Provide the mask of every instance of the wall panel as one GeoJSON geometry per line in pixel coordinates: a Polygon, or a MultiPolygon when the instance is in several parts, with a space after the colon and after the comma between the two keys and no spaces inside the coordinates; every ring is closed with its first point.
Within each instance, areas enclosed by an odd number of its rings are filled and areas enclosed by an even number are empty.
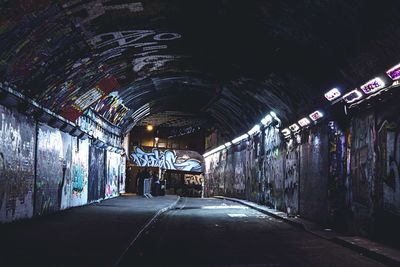
{"type": "Polygon", "coordinates": [[[18,113],[13,110],[0,106],[0,222],[7,222],[18,219],[31,217],[33,213],[34,172],[35,143],[36,125],[31,118],[18,113]]]}

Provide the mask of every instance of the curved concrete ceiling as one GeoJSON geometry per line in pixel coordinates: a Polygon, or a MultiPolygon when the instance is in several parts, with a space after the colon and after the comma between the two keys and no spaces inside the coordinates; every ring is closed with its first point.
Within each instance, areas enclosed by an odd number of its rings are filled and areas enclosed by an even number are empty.
{"type": "Polygon", "coordinates": [[[318,1],[235,1],[226,0],[198,1],[173,0],[169,1],[147,0],[140,1],[106,0],[84,1],[61,1],[40,0],[36,1],[2,1],[0,13],[0,80],[13,84],[21,92],[37,100],[46,107],[68,118],[70,109],[77,115],[90,106],[107,119],[127,130],[144,120],[164,116],[163,124],[168,125],[168,114],[174,114],[170,126],[185,126],[192,120],[194,125],[201,124],[205,127],[217,127],[230,136],[249,128],[271,109],[283,120],[289,120],[308,113],[323,102],[323,93],[335,85],[348,90],[361,84],[371,77],[400,61],[400,22],[398,18],[399,2],[394,0],[374,1],[363,0],[343,1],[330,0],[318,1]],[[176,114],[181,114],[182,120],[177,119],[176,114]]]}

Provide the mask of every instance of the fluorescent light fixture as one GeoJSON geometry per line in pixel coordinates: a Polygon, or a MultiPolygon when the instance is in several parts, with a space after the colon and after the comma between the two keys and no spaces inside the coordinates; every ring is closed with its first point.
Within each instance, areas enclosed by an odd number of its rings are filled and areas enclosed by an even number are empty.
{"type": "Polygon", "coordinates": [[[290,124],[289,129],[293,132],[295,132],[299,130],[301,128],[295,123],[291,125],[290,124]]]}
{"type": "Polygon", "coordinates": [[[334,88],[330,90],[326,93],[324,95],[327,100],[332,101],[336,99],[341,96],[341,95],[340,91],[336,88],[334,88]]]}
{"type": "Polygon", "coordinates": [[[385,83],[384,82],[381,78],[377,77],[369,81],[360,87],[362,91],[366,94],[370,94],[376,92],[381,89],[385,87],[385,83]]]}
{"type": "Polygon", "coordinates": [[[343,98],[346,103],[350,103],[349,104],[354,102],[362,98],[363,95],[362,94],[359,90],[355,89],[350,92],[344,95],[343,98]]]}
{"type": "Polygon", "coordinates": [[[305,127],[309,125],[311,123],[309,119],[305,117],[301,119],[298,121],[298,123],[301,127],[305,127]]]}
{"type": "Polygon", "coordinates": [[[318,111],[315,111],[308,116],[312,119],[310,120],[317,121],[319,118],[320,120],[323,116],[323,113],[317,110],[318,111]]]}
{"type": "Polygon", "coordinates": [[[230,142],[228,142],[223,145],[227,148],[231,146],[233,144],[230,142]]]}
{"type": "Polygon", "coordinates": [[[400,64],[397,65],[388,70],[386,73],[393,81],[399,80],[400,78],[400,64]]]}
{"type": "Polygon", "coordinates": [[[277,116],[277,114],[273,111],[271,111],[270,114],[273,118],[276,118],[277,116]]]}
{"type": "Polygon", "coordinates": [[[248,131],[248,134],[251,135],[258,133],[260,130],[260,125],[256,124],[258,125],[255,125],[252,129],[248,131]]]}
{"type": "Polygon", "coordinates": [[[236,144],[243,140],[248,138],[250,136],[247,134],[248,133],[244,134],[236,138],[231,141],[233,143],[231,144],[236,144]]]}
{"type": "Polygon", "coordinates": [[[281,130],[281,132],[285,137],[290,136],[291,132],[288,128],[284,128],[286,129],[281,130]]]}
{"type": "Polygon", "coordinates": [[[261,121],[261,122],[264,126],[269,125],[272,121],[273,119],[271,115],[269,114],[265,116],[261,121]]]}
{"type": "Polygon", "coordinates": [[[220,151],[224,149],[225,149],[225,145],[222,145],[209,151],[204,154],[203,153],[203,157],[208,157],[208,156],[220,151]]]}

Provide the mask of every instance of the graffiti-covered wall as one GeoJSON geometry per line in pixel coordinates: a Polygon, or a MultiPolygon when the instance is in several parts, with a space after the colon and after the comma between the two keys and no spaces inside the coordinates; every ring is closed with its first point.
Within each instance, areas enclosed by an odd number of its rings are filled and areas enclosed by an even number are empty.
{"type": "Polygon", "coordinates": [[[340,121],[327,121],[305,130],[290,139],[282,139],[277,128],[270,127],[264,128],[260,132],[237,144],[205,157],[205,196],[224,195],[251,200],[286,212],[290,215],[297,215],[343,230],[362,235],[386,235],[395,238],[393,233],[397,231],[400,215],[400,125],[398,104],[389,105],[354,111],[351,115],[340,121]]]}
{"type": "Polygon", "coordinates": [[[108,198],[119,195],[119,190],[118,188],[119,184],[120,170],[120,166],[121,156],[118,154],[113,152],[107,151],[106,154],[106,174],[105,193],[105,197],[108,198]]]}
{"type": "Polygon", "coordinates": [[[35,214],[40,215],[57,211],[66,208],[70,206],[70,194],[72,186],[71,175],[72,149],[72,137],[67,134],[43,124],[39,124],[37,140],[37,173],[35,199],[36,199],[35,214]]]}
{"type": "Polygon", "coordinates": [[[31,217],[33,213],[34,172],[35,140],[36,124],[29,118],[4,107],[0,105],[0,222],[6,222],[21,218],[31,217]]]}
{"type": "Polygon", "coordinates": [[[17,111],[0,106],[0,222],[7,222],[51,213],[71,207],[84,205],[91,202],[109,197],[117,196],[123,191],[125,180],[125,157],[113,152],[107,152],[107,160],[105,160],[105,150],[91,145],[89,139],[81,140],[68,134],[44,124],[35,122],[35,119],[21,114],[17,111]]]}

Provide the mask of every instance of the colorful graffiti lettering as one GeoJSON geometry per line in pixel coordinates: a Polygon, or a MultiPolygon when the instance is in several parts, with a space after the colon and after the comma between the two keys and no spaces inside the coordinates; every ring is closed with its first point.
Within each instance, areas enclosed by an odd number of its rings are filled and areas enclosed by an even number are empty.
{"type": "Polygon", "coordinates": [[[151,152],[146,152],[137,146],[134,151],[130,156],[131,159],[136,165],[146,167],[158,167],[163,169],[172,170],[188,171],[197,172],[202,172],[202,166],[201,162],[197,159],[187,158],[188,159],[178,158],[175,152],[170,150],[161,151],[157,148],[153,148],[151,152]]]}

